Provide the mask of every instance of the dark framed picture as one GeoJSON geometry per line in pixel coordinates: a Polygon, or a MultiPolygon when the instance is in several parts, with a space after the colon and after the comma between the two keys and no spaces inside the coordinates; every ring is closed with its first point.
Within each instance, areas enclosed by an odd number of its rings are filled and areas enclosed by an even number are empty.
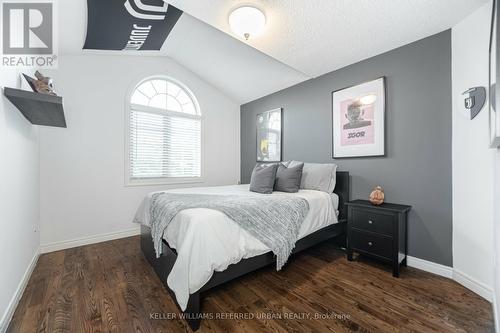
{"type": "Polygon", "coordinates": [[[385,156],[385,76],[375,80],[339,90],[332,93],[333,158],[365,157],[370,156],[385,156]]]}
{"type": "Polygon", "coordinates": [[[281,161],[281,147],[282,117],[282,111],[281,107],[276,109],[258,114],[256,126],[257,130],[256,140],[257,148],[257,162],[277,162],[281,161]]]}
{"type": "Polygon", "coordinates": [[[489,53],[489,121],[490,143],[491,147],[494,148],[500,147],[500,117],[497,113],[498,107],[496,98],[499,94],[497,82],[500,76],[499,69],[497,65],[499,53],[497,39],[498,31],[499,9],[497,0],[493,1],[493,3],[491,27],[489,53]]]}

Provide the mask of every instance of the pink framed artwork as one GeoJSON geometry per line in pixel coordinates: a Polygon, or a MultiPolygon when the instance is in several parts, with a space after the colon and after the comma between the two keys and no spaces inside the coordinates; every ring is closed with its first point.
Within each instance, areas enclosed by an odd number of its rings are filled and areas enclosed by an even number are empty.
{"type": "Polygon", "coordinates": [[[381,78],[354,86],[339,90],[332,93],[332,114],[333,136],[333,158],[365,157],[370,156],[385,156],[385,76],[381,78]]]}

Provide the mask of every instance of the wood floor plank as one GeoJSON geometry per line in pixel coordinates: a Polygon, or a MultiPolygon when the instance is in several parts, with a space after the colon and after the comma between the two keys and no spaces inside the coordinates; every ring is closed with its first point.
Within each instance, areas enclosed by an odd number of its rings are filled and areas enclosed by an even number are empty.
{"type": "MultiPolygon", "coordinates": [[[[399,279],[393,278],[389,267],[361,256],[355,262],[348,262],[343,253],[326,242],[293,257],[281,272],[276,272],[273,266],[252,273],[206,293],[202,303],[203,314],[212,319],[202,321],[200,332],[339,332],[493,332],[494,328],[491,304],[485,300],[451,280],[411,268],[403,268],[399,279]]],[[[91,332],[156,332],[191,332],[178,309],[152,268],[141,254],[139,237],[131,237],[102,243],[45,254],[40,257],[8,328],[8,332],[84,333],[91,332]]]]}

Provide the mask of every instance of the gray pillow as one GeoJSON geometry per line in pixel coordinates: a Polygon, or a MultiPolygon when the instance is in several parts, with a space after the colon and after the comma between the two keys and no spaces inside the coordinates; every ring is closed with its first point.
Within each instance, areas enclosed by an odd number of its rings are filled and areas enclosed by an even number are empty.
{"type": "MultiPolygon", "coordinates": [[[[332,193],[335,187],[336,183],[336,175],[337,165],[332,163],[330,164],[304,163],[301,182],[300,189],[306,189],[323,191],[328,193],[332,193]]],[[[304,162],[291,161],[287,163],[289,167],[293,167],[304,162]]]]}
{"type": "Polygon", "coordinates": [[[274,185],[278,166],[277,164],[256,164],[253,170],[251,177],[250,187],[250,191],[265,194],[269,194],[273,192],[274,185]]]}
{"type": "Polygon", "coordinates": [[[302,171],[305,163],[300,163],[296,165],[289,167],[286,164],[280,163],[277,170],[275,183],[274,188],[275,191],[289,192],[292,193],[298,192],[301,183],[302,171]]]}

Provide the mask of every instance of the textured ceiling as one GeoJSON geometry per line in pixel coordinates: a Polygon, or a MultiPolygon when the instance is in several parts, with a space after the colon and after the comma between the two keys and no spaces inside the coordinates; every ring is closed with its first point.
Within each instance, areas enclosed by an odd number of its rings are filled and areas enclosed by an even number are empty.
{"type": "Polygon", "coordinates": [[[451,27],[488,0],[285,0],[167,0],[172,4],[199,19],[223,31],[231,33],[228,23],[228,13],[237,6],[252,4],[265,12],[268,24],[263,35],[249,41],[253,47],[310,76],[315,77],[445,30],[451,27]]]}
{"type": "Polygon", "coordinates": [[[244,103],[272,93],[309,79],[412,42],[450,28],[472,11],[489,0],[250,0],[246,1],[212,0],[169,0],[168,2],[188,13],[182,16],[160,51],[127,52],[121,51],[82,51],[86,31],[87,19],[86,0],[65,0],[58,2],[59,34],[59,54],[97,54],[116,55],[131,54],[139,56],[168,56],[196,74],[238,102],[244,103]],[[268,23],[264,34],[246,43],[232,36],[227,22],[228,12],[242,4],[253,4],[265,11],[268,23]]]}

